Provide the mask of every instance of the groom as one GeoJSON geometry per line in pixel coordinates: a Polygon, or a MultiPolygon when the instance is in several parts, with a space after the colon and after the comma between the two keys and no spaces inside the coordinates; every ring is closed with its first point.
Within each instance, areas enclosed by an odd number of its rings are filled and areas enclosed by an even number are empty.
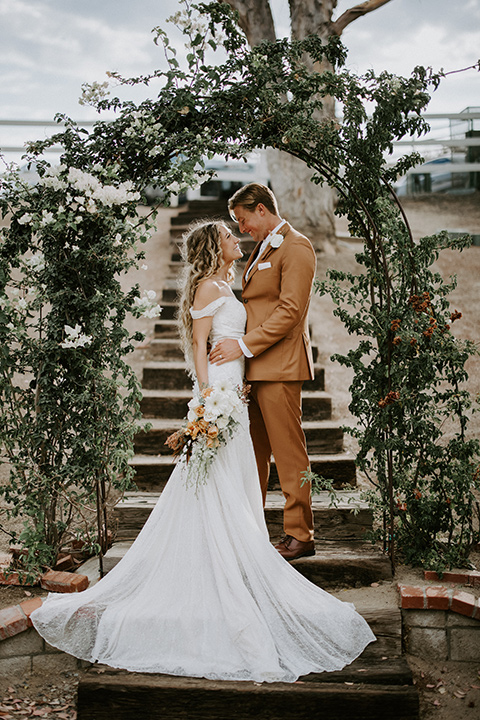
{"type": "Polygon", "coordinates": [[[304,471],[309,469],[305,438],[301,424],[301,390],[304,379],[313,379],[313,362],[310,344],[307,318],[316,263],[315,253],[309,240],[294,229],[280,217],[275,197],[269,188],[253,182],[238,190],[229,201],[229,213],[238,224],[240,232],[250,234],[257,244],[247,263],[242,282],[242,297],[247,314],[246,333],[240,340],[226,339],[218,343],[210,354],[210,361],[219,364],[237,359],[244,353],[246,360],[246,378],[251,386],[249,409],[251,431],[264,502],[266,498],[271,456],[273,452],[282,490],[285,497],[284,518],[285,538],[275,547],[287,561],[315,554],[313,535],[313,520],[309,482],[302,484],[304,471]]]}

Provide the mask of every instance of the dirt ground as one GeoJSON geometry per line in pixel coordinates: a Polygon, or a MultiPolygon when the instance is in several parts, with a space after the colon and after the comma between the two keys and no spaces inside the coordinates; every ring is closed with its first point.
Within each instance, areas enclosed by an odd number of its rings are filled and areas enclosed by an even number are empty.
{"type": "MultiPolygon", "coordinates": [[[[421,693],[422,720],[477,720],[480,715],[480,663],[426,662],[414,657],[408,657],[421,693]]],[[[65,673],[54,678],[37,676],[0,681],[0,718],[19,715],[65,718],[75,718],[74,695],[79,674],[65,673]]],[[[335,352],[344,353],[351,347],[352,339],[333,315],[331,300],[314,296],[312,303],[311,321],[313,328],[313,338],[319,349],[319,360],[326,368],[326,389],[333,397],[335,419],[348,424],[354,422],[348,411],[350,371],[332,362],[329,357],[335,352]]],[[[436,196],[402,201],[414,234],[417,238],[442,229],[480,233],[480,194],[464,196],[436,196]]],[[[454,327],[458,335],[479,342],[480,312],[480,247],[473,247],[461,253],[445,252],[437,263],[438,270],[446,277],[457,274],[458,286],[451,299],[452,308],[462,312],[463,317],[454,327]]],[[[146,247],[145,267],[134,272],[125,281],[127,285],[138,281],[142,289],[154,289],[160,294],[165,280],[169,249],[165,240],[171,216],[176,210],[165,210],[160,213],[157,233],[146,247]]],[[[335,250],[319,257],[318,276],[322,278],[328,266],[353,271],[358,245],[341,240],[335,250]]],[[[39,588],[0,587],[0,608],[16,603],[31,595],[44,594],[39,588]]],[[[480,393],[480,357],[469,360],[469,391],[476,396],[480,393]]],[[[421,579],[421,571],[401,567],[397,569],[396,581],[413,582],[421,579]]],[[[132,365],[139,374],[146,355],[146,348],[139,347],[131,358],[132,365]]],[[[480,437],[480,415],[475,415],[470,425],[470,433],[480,437]]],[[[0,552],[8,547],[8,536],[0,531],[0,552]]],[[[153,321],[145,321],[141,329],[149,335],[153,328],[153,321]]],[[[353,440],[346,436],[346,448],[355,452],[353,440]]],[[[336,225],[340,233],[346,232],[346,225],[340,219],[336,225]]],[[[475,567],[480,568],[480,556],[476,553],[472,558],[475,567]]],[[[0,467],[0,483],[6,479],[6,467],[0,467]]],[[[19,523],[4,523],[6,530],[19,523]]],[[[391,592],[391,584],[385,591],[391,592]]],[[[366,479],[359,478],[361,485],[366,479]]]]}

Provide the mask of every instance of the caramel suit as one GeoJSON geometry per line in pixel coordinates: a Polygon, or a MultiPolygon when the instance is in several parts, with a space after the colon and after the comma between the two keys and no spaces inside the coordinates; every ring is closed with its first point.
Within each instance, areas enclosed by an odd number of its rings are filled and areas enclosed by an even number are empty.
{"type": "Polygon", "coordinates": [[[272,452],[275,459],[282,491],[285,497],[284,520],[284,533],[304,542],[313,539],[313,521],[309,482],[302,486],[302,472],[309,469],[305,438],[301,424],[301,390],[303,381],[314,377],[313,362],[308,327],[308,312],[316,266],[315,252],[309,240],[285,222],[277,233],[285,238],[278,248],[268,245],[256,262],[254,261],[262,243],[258,243],[247,263],[242,284],[242,297],[247,313],[246,331],[243,340],[253,357],[246,359],[246,379],[252,387],[249,408],[251,431],[263,495],[265,502],[272,452]],[[255,262],[252,268],[246,279],[249,267],[255,262]]]}

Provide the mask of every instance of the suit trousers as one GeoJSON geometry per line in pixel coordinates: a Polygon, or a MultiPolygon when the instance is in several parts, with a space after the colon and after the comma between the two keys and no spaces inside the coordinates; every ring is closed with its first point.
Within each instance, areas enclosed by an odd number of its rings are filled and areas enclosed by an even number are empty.
{"type": "Polygon", "coordinates": [[[250,381],[251,389],[249,406],[250,428],[262,490],[263,499],[265,505],[270,467],[270,460],[273,453],[282,491],[285,497],[284,516],[284,532],[302,542],[313,540],[313,517],[311,503],[311,489],[309,481],[302,485],[303,477],[302,473],[310,468],[305,437],[301,423],[301,392],[303,381],[276,382],[272,381],[250,381]]]}

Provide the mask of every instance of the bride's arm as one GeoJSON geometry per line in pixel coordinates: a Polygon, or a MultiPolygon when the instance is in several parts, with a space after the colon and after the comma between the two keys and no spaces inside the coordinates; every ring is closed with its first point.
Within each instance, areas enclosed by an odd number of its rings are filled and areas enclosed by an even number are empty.
{"type": "Polygon", "coordinates": [[[212,317],[208,316],[200,319],[193,320],[193,326],[192,330],[193,336],[193,357],[196,375],[199,388],[208,384],[208,362],[207,343],[212,324],[212,317]]]}
{"type": "MultiPolygon", "coordinates": [[[[212,326],[213,316],[208,315],[193,320],[192,331],[192,345],[194,365],[198,384],[200,388],[204,385],[208,385],[208,357],[207,344],[210,332],[212,326]]],[[[194,310],[200,311],[221,296],[221,291],[217,282],[211,278],[201,282],[197,288],[195,293],[193,305],[194,310]]]]}

